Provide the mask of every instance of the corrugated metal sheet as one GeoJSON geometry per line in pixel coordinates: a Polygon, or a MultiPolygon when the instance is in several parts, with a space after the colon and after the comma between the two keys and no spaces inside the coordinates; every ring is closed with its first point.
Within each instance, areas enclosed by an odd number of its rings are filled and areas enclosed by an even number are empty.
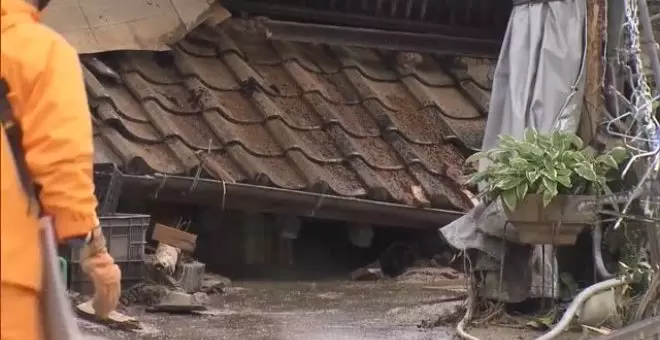
{"type": "Polygon", "coordinates": [[[420,186],[434,207],[467,209],[471,203],[459,183],[466,149],[479,146],[483,134],[490,86],[488,76],[494,62],[469,59],[437,59],[427,54],[416,68],[398,68],[394,56],[368,49],[265,41],[235,21],[225,29],[201,27],[194,31],[171,52],[124,52],[99,56],[118,70],[122,79],[121,85],[85,70],[95,123],[97,163],[116,163],[129,173],[194,174],[201,164],[205,175],[231,182],[245,182],[297,190],[320,191],[338,195],[413,204],[412,186],[420,186]]]}

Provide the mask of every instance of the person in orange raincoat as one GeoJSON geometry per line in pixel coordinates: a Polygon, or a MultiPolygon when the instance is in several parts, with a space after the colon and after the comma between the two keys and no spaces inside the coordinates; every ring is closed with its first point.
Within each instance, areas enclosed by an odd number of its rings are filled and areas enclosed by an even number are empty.
{"type": "Polygon", "coordinates": [[[95,210],[97,203],[95,198],[92,172],[93,162],[93,144],[91,120],[81,68],[76,51],[64,38],[39,22],[39,11],[45,7],[47,0],[34,4],[21,0],[1,0],[0,66],[2,80],[9,88],[0,107],[3,111],[7,106],[15,119],[11,122],[3,121],[0,140],[1,180],[0,215],[1,287],[0,296],[1,340],[41,340],[45,336],[40,321],[39,301],[42,282],[42,262],[40,246],[39,221],[34,209],[29,209],[31,202],[20,179],[20,168],[10,145],[10,129],[17,127],[22,135],[19,143],[31,181],[39,187],[38,200],[43,214],[52,217],[58,242],[82,245],[81,257],[83,270],[90,276],[95,287],[94,306],[99,316],[106,316],[116,307],[119,294],[121,273],[105,246],[105,242],[95,210]]]}

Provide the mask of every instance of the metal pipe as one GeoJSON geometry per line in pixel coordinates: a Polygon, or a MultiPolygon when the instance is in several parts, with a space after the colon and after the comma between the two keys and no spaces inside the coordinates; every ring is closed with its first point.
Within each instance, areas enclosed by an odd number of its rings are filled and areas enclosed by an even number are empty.
{"type": "Polygon", "coordinates": [[[643,43],[646,48],[651,60],[650,59],[651,65],[654,75],[656,81],[655,88],[656,95],[660,94],[660,58],[658,54],[658,48],[654,38],[651,20],[649,14],[646,0],[637,0],[638,9],[641,29],[642,29],[642,33],[643,43]]]}
{"type": "Polygon", "coordinates": [[[385,226],[399,226],[424,229],[436,229],[464,215],[461,211],[438,209],[421,209],[413,206],[319,193],[298,191],[238,183],[227,183],[222,181],[178,176],[158,175],[150,176],[122,175],[123,191],[132,195],[151,195],[153,199],[185,201],[205,205],[226,206],[235,209],[244,209],[252,203],[252,208],[262,212],[287,213],[303,216],[363,222],[385,226]]]}
{"type": "Polygon", "coordinates": [[[271,20],[266,20],[262,23],[268,31],[268,38],[278,40],[326,44],[331,45],[354,46],[390,50],[398,50],[431,53],[447,53],[481,57],[496,57],[499,53],[501,46],[501,41],[494,39],[484,39],[457,37],[446,35],[388,31],[376,29],[327,25],[271,20]]]}
{"type": "Polygon", "coordinates": [[[624,132],[626,129],[625,125],[620,121],[615,119],[615,117],[620,117],[620,104],[616,92],[619,90],[617,78],[618,76],[612,61],[608,59],[606,64],[604,85],[606,104],[606,113],[609,117],[607,118],[614,121],[617,128],[624,132]]]}
{"type": "Polygon", "coordinates": [[[594,295],[602,291],[626,284],[626,280],[620,278],[616,278],[597,283],[585,289],[576,296],[567,309],[560,320],[550,331],[539,337],[535,340],[550,340],[560,335],[570,324],[576,314],[583,303],[594,295]]]}
{"type": "MultiPolygon", "coordinates": [[[[302,5],[292,5],[283,1],[258,2],[246,0],[223,0],[222,5],[229,10],[248,13],[252,15],[262,15],[273,18],[289,18],[293,21],[325,23],[341,26],[356,26],[398,31],[441,34],[451,36],[492,38],[499,39],[503,36],[511,9],[511,2],[504,2],[495,6],[496,12],[491,11],[487,21],[478,27],[453,23],[454,20],[437,20],[439,7],[427,5],[433,4],[442,6],[439,1],[424,1],[417,18],[410,17],[404,18],[390,15],[390,11],[384,8],[382,0],[372,3],[375,7],[370,11],[357,11],[353,9],[345,11],[339,11],[335,8],[325,6],[323,1],[318,1],[302,5]]],[[[452,9],[444,8],[441,17],[446,13],[450,13],[452,9]]],[[[447,3],[455,8],[459,4],[456,2],[447,3]]],[[[485,5],[489,1],[481,1],[485,5]]]]}

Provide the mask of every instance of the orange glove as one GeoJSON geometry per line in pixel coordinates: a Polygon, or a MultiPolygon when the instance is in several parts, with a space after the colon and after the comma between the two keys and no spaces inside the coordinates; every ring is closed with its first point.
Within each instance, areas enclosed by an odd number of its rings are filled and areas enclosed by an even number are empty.
{"type": "Polygon", "coordinates": [[[106,248],[106,242],[100,228],[95,228],[88,236],[86,244],[81,251],[81,255],[82,269],[92,280],[95,291],[93,301],[93,305],[96,315],[102,318],[106,318],[110,313],[116,309],[121,291],[121,272],[106,248]]]}

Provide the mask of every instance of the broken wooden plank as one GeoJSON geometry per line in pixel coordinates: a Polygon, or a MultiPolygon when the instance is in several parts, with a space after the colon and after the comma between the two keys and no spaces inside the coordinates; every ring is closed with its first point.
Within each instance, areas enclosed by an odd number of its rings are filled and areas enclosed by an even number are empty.
{"type": "MultiPolygon", "coordinates": [[[[206,20],[205,24],[211,26],[211,27],[216,26],[222,23],[226,20],[231,18],[231,12],[215,1],[210,7],[208,13],[208,17],[206,20]]],[[[221,177],[224,178],[233,178],[227,175],[227,177],[221,177]]]]}
{"type": "Polygon", "coordinates": [[[582,114],[580,118],[578,133],[586,145],[591,143],[598,131],[604,107],[604,103],[602,87],[604,77],[603,44],[604,37],[607,33],[605,18],[605,11],[607,7],[604,0],[587,0],[587,22],[586,26],[587,34],[586,45],[585,87],[584,92],[584,105],[582,114]]]}
{"type": "Polygon", "coordinates": [[[196,249],[196,242],[197,236],[193,234],[173,228],[157,223],[156,222],[152,237],[153,239],[166,244],[180,249],[185,251],[192,252],[196,249]]]}

